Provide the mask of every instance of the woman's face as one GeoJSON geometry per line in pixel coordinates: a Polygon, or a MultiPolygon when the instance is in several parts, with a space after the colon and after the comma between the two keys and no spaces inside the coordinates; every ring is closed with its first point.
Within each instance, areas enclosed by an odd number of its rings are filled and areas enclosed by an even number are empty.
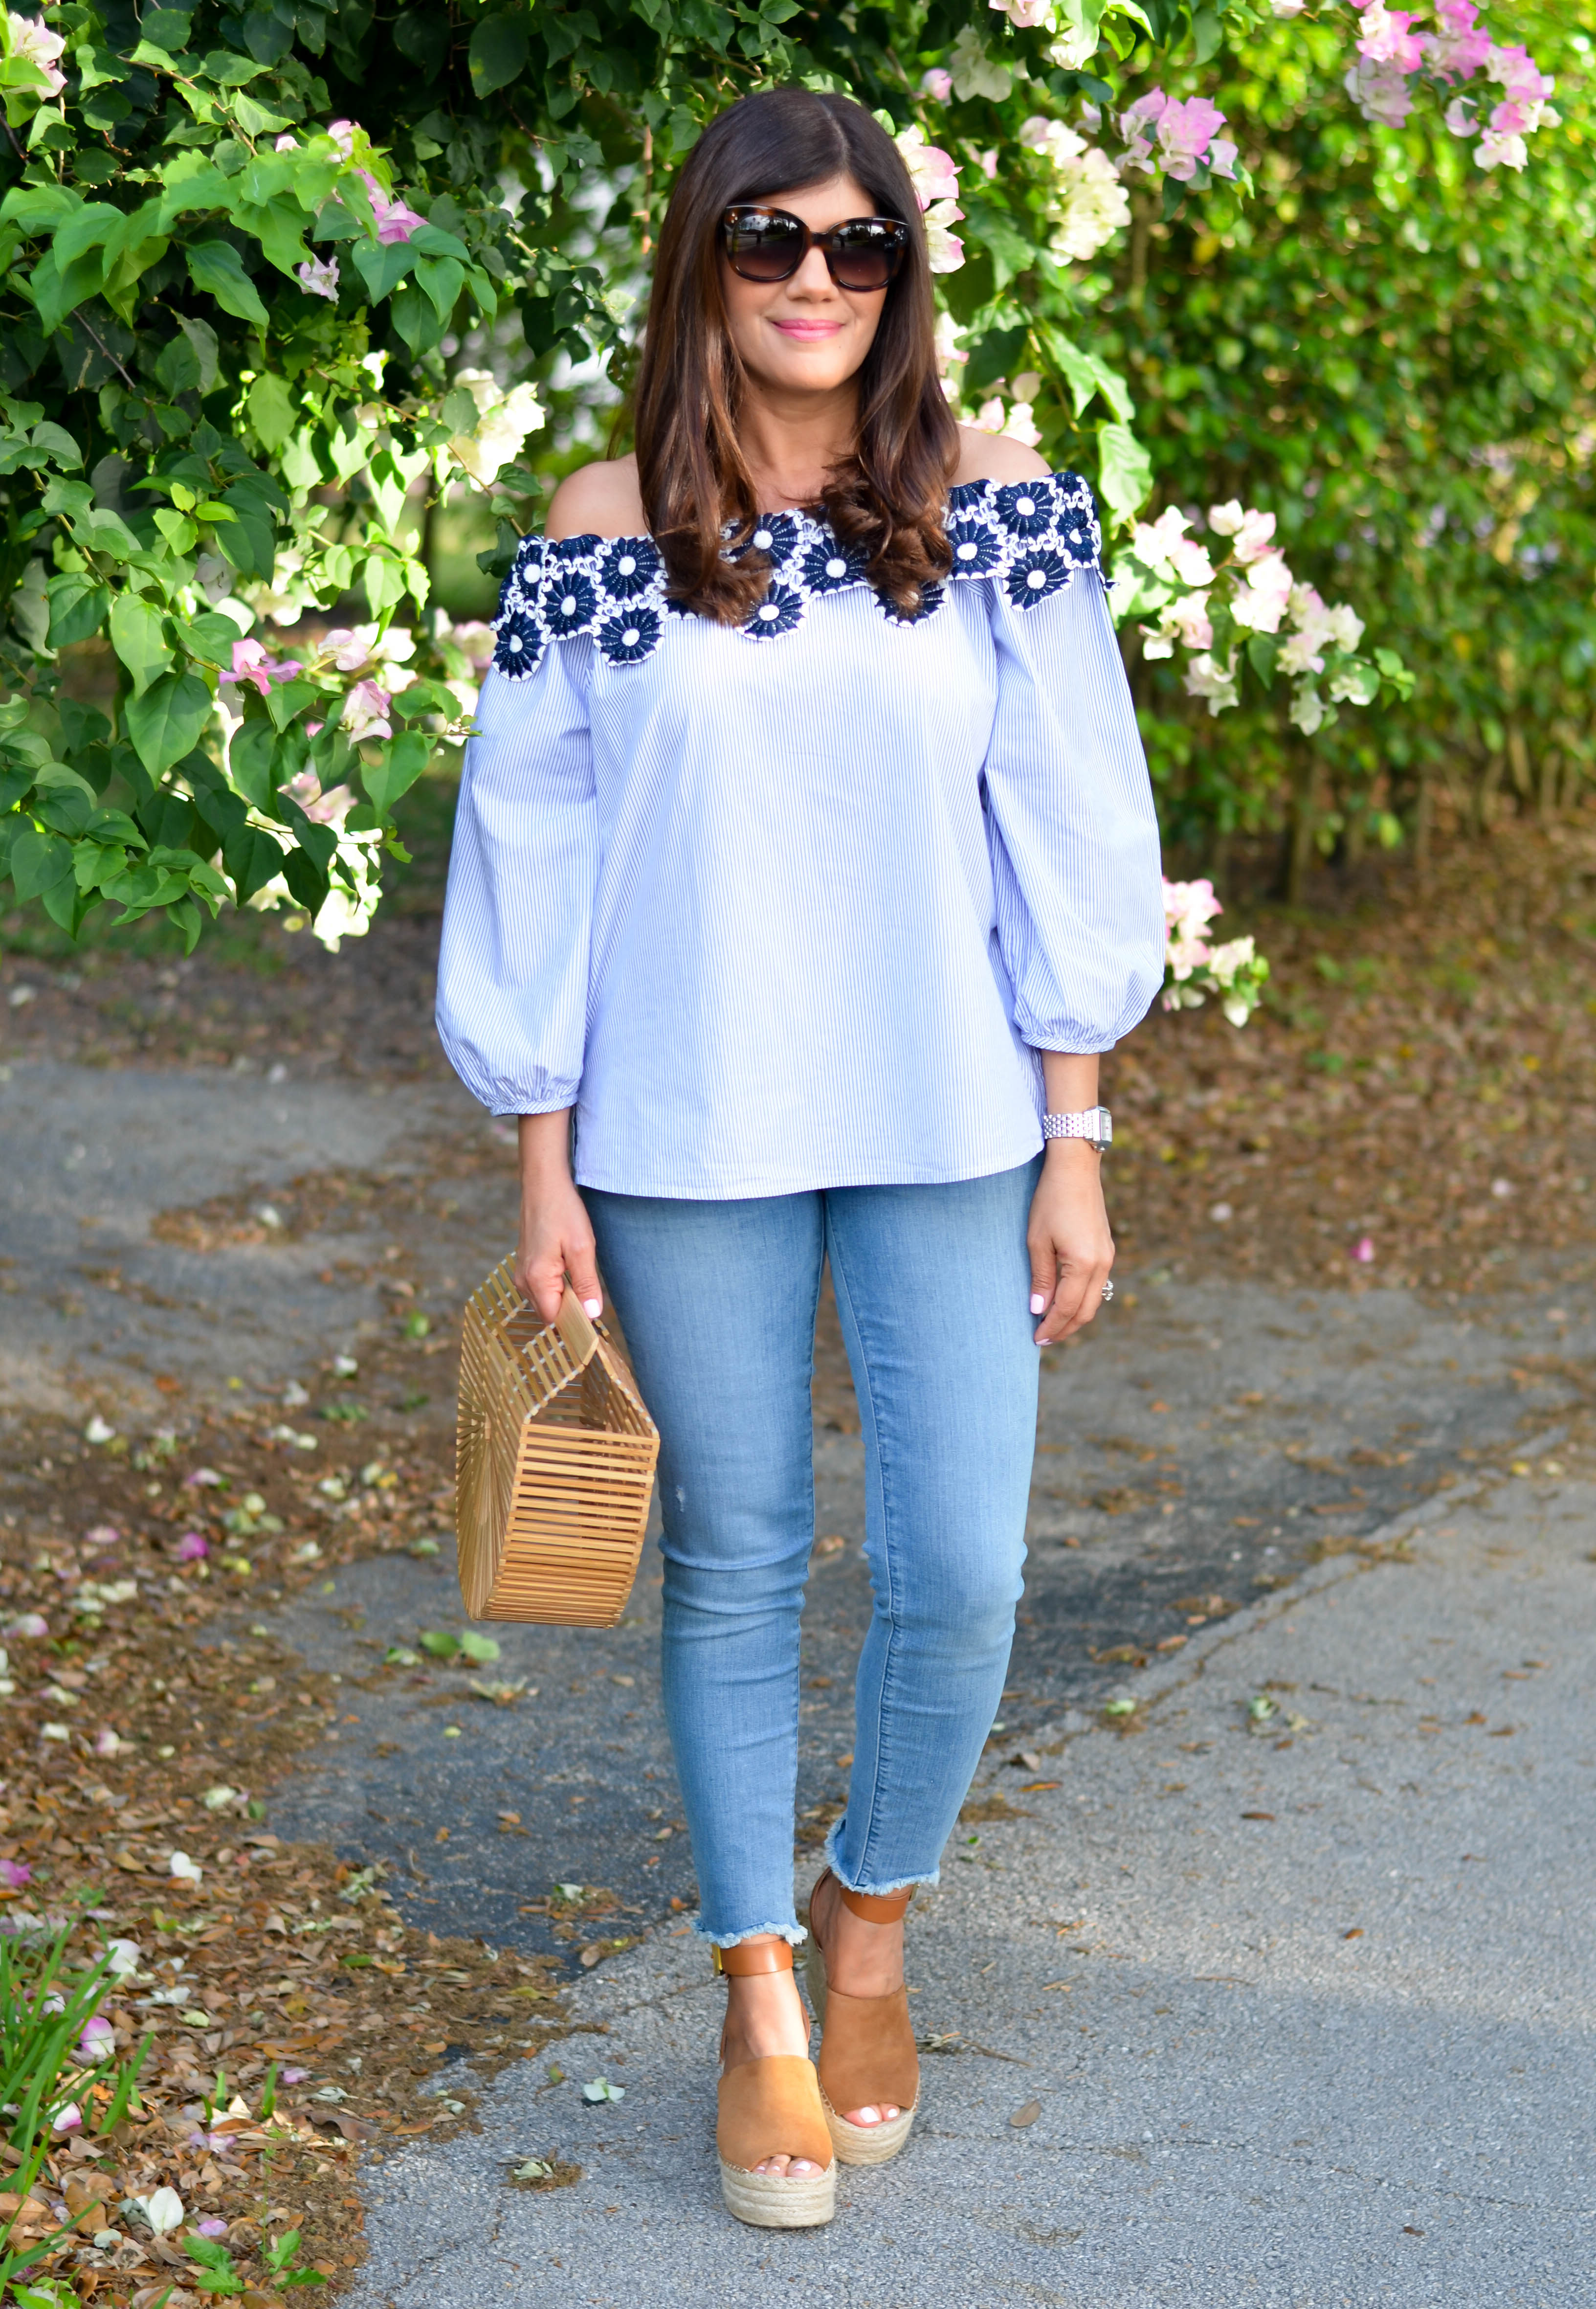
{"type": "MultiPolygon", "coordinates": [[[[860,369],[876,333],[887,290],[851,291],[833,283],[821,250],[811,246],[796,273],[783,282],[765,283],[742,279],[721,253],[722,287],[729,333],[746,373],[763,385],[786,392],[824,393],[833,390],[860,369]]],[[[779,194],[760,203],[798,215],[816,234],[876,212],[867,194],[851,177],[840,176],[802,191],[779,194]]]]}

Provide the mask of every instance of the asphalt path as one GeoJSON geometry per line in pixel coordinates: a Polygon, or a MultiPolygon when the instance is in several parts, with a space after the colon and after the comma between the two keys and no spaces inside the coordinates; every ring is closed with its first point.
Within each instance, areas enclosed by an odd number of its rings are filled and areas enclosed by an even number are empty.
{"type": "MultiPolygon", "coordinates": [[[[686,1923],[694,1881],[655,1688],[658,1561],[649,1551],[624,1626],[608,1633],[501,1627],[492,1679],[524,1686],[511,1706],[479,1698],[466,1672],[379,1665],[423,1630],[465,1625],[448,1555],[375,1557],[255,1618],[361,1694],[324,1748],[271,1796],[270,1826],[383,1865],[413,1922],[562,1956],[583,2030],[557,2058],[515,2065],[487,2091],[480,2132],[376,2161],[360,2309],[444,2309],[518,2281],[548,2302],[765,2302],[781,2289],[867,2309],[1014,2303],[1353,2305],[1582,2305],[1592,2297],[1592,1941],[1596,1737],[1587,1666],[1596,1613],[1596,1527],[1587,1451],[1596,1306],[1535,1284],[1492,1304],[1378,1290],[1309,1293],[1144,1266],[1082,1343],[1046,1360],[1025,1596],[1002,1716],[938,1890],[918,1909],[910,1964],[928,2050],[927,2115],[899,2166],[847,2180],[835,2227],[808,2238],[739,2231],[718,2211],[709,2141],[716,1993],[686,1923]],[[535,2193],[506,2185],[509,2163],[531,2155],[582,2168],[573,2187],[535,2193]],[[609,1893],[602,1941],[550,1911],[554,1886],[609,1893]],[[626,2097],[588,2106],[577,2088],[600,2067],[626,2097]],[[1136,1737],[1107,1729],[1104,1703],[1134,1699],[1136,1737]]],[[[503,1249],[513,1215],[508,1147],[447,1088],[22,1064],[0,1086],[0,1370],[9,1415],[135,1400],[171,1371],[200,1399],[233,1378],[269,1393],[392,1322],[378,1276],[392,1248],[439,1326],[503,1249]],[[171,1215],[334,1174],[364,1182],[362,1212],[293,1241],[196,1246],[171,1215]]],[[[846,1787],[853,1664],[867,1613],[861,1449],[832,1338],[822,1336],[815,1553],[806,1622],[798,1890],[846,1787]]],[[[415,1416],[445,1432],[447,1388],[415,1416]]]]}

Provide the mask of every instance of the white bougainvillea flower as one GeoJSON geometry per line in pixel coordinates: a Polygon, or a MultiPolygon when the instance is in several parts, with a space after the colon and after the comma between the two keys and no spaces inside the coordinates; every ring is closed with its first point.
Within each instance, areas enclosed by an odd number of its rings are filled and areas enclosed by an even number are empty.
{"type": "Polygon", "coordinates": [[[123,1937],[111,1940],[108,1951],[108,1968],[113,1978],[118,1980],[125,1979],[136,1973],[142,1959],[142,1950],[136,1941],[123,1937]]]}
{"type": "Polygon", "coordinates": [[[175,2189],[162,2185],[147,2197],[134,2200],[144,2215],[152,2232],[158,2236],[165,2236],[176,2231],[184,2221],[185,2210],[182,2200],[175,2189]]]}
{"type": "Polygon", "coordinates": [[[1234,621],[1244,628],[1264,634],[1277,633],[1289,607],[1293,588],[1292,575],[1281,552],[1273,551],[1251,563],[1245,571],[1245,584],[1238,588],[1230,605],[1234,621]]]}
{"type": "Polygon", "coordinates": [[[1299,685],[1293,694],[1289,717],[1293,725],[1305,735],[1313,736],[1325,721],[1327,710],[1324,702],[1310,681],[1299,685]]]}
{"type": "Polygon", "coordinates": [[[964,260],[962,241],[950,230],[950,225],[962,218],[964,212],[950,199],[933,203],[924,213],[923,222],[927,237],[929,271],[945,275],[962,268],[964,260]]]}
{"type": "Polygon", "coordinates": [[[983,97],[1000,103],[1008,98],[1015,77],[1011,68],[990,55],[973,25],[963,25],[949,54],[949,67],[955,94],[962,100],[983,97]]]}
{"type": "Polygon", "coordinates": [[[91,1417],[83,1431],[85,1440],[92,1446],[102,1446],[115,1439],[117,1431],[97,1414],[91,1417]]]}
{"type": "Polygon", "coordinates": [[[516,456],[526,436],[543,426],[547,419],[531,384],[520,384],[506,396],[491,373],[479,370],[459,372],[453,383],[471,394],[479,413],[473,433],[455,435],[448,443],[449,454],[480,487],[490,488],[502,468],[516,456]]]}
{"type": "Polygon", "coordinates": [[[8,1639],[36,1639],[47,1638],[49,1632],[48,1623],[43,1615],[37,1613],[26,1613],[17,1616],[6,1626],[5,1634],[8,1639]]]}
{"type": "Polygon", "coordinates": [[[1157,577],[1200,588],[1212,584],[1215,573],[1207,550],[1195,539],[1184,535],[1191,523],[1178,507],[1170,506],[1152,523],[1135,523],[1133,532],[1131,551],[1157,577]]]}
{"type": "Polygon", "coordinates": [[[1276,549],[1272,543],[1276,524],[1276,515],[1253,508],[1244,508],[1238,500],[1233,499],[1210,508],[1207,525],[1218,534],[1231,536],[1233,558],[1242,566],[1259,559],[1266,553],[1276,549]]]}
{"type": "Polygon", "coordinates": [[[296,268],[296,277],[306,292],[336,302],[339,290],[340,272],[336,256],[324,260],[312,257],[296,268]]]}
{"type": "Polygon", "coordinates": [[[1238,705],[1238,672],[1233,660],[1221,667],[1206,651],[1195,658],[1185,671],[1184,681],[1187,694],[1206,702],[1210,715],[1214,716],[1238,705]]]}
{"type": "Polygon", "coordinates": [[[203,1877],[203,1868],[183,1851],[175,1851],[169,1855],[168,1872],[173,1880],[198,1884],[203,1877]]]}
{"type": "Polygon", "coordinates": [[[1037,29],[1049,26],[1052,20],[1054,0],[988,0],[989,6],[1006,16],[1016,29],[1037,29]]]}
{"type": "Polygon", "coordinates": [[[94,1743],[94,1752],[100,1757],[113,1757],[127,1749],[131,1743],[123,1739],[115,1730],[109,1727],[104,1727],[97,1734],[94,1743]]]}

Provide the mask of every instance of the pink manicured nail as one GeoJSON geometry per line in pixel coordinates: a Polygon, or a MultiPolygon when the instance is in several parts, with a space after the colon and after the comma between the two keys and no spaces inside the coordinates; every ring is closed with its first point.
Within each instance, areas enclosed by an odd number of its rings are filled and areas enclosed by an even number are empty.
{"type": "Polygon", "coordinates": [[[594,1298],[582,1302],[584,1312],[591,1319],[596,1319],[600,1315],[602,1309],[601,1300],[594,1298]]]}
{"type": "Polygon", "coordinates": [[[1046,1303],[1045,1297],[1040,1293],[1032,1293],[1030,1303],[1030,1311],[1034,1315],[1040,1315],[1043,1312],[1046,1303]]]}

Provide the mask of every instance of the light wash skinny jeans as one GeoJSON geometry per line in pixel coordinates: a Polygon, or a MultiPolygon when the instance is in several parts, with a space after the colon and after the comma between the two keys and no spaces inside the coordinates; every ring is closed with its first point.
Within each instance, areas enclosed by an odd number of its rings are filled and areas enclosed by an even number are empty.
{"type": "Polygon", "coordinates": [[[814,1530],[811,1379],[817,1299],[827,1256],[859,1404],[867,1457],[867,1549],[875,1604],[857,1675],[854,1754],[847,1809],[828,1840],[828,1859],[845,1886],[876,1894],[937,1879],[938,1864],[1000,1702],[1020,1591],[1039,1386],[1025,1227],[1040,1161],[970,1182],[855,1188],[738,1201],[663,1200],[585,1190],[602,1270],[661,1439],[664,1699],[700,1885],[699,1932],[722,1947],[762,1933],[802,1940],[792,1903],[801,1612],[814,1530]]]}

